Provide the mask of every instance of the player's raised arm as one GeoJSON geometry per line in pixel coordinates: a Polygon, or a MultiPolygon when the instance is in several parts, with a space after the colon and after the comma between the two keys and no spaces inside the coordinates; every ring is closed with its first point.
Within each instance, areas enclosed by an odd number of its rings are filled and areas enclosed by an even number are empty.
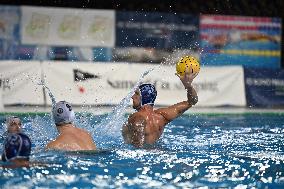
{"type": "Polygon", "coordinates": [[[190,64],[188,64],[184,66],[184,70],[180,69],[177,68],[177,73],[176,74],[179,78],[181,81],[187,92],[187,101],[183,101],[173,105],[166,108],[162,108],[155,111],[161,114],[165,119],[168,123],[169,122],[183,114],[183,113],[198,102],[198,97],[196,92],[192,85],[192,83],[194,79],[198,74],[198,72],[194,70],[194,65],[190,64]]]}

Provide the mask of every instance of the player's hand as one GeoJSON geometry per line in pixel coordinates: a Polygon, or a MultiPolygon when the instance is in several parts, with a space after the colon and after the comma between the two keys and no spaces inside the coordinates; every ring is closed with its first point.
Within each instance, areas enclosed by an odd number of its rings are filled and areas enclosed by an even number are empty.
{"type": "Polygon", "coordinates": [[[194,79],[198,74],[199,73],[193,73],[191,72],[192,68],[192,67],[191,65],[188,69],[187,67],[184,75],[180,75],[176,73],[175,75],[177,75],[183,84],[186,89],[190,88],[192,83],[194,79]]]}

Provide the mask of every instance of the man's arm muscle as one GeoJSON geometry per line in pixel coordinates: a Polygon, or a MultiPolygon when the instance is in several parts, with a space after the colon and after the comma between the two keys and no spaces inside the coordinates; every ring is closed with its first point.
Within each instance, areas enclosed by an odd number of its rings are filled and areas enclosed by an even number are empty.
{"type": "Polygon", "coordinates": [[[198,98],[197,94],[195,90],[192,86],[188,86],[187,92],[187,96],[188,100],[187,101],[183,101],[179,103],[173,105],[166,108],[161,108],[155,111],[158,113],[162,115],[165,119],[167,123],[178,117],[184,113],[187,110],[198,102],[198,98]]]}

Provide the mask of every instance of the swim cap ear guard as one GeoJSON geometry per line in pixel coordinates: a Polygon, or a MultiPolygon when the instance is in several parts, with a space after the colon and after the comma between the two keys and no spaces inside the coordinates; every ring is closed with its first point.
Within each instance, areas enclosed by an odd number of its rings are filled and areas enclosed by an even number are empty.
{"type": "Polygon", "coordinates": [[[56,103],[52,110],[53,118],[56,125],[68,124],[73,122],[75,118],[75,115],[71,105],[68,102],[64,101],[60,101],[56,103]]]}
{"type": "Polygon", "coordinates": [[[19,134],[9,134],[4,143],[4,151],[2,155],[2,161],[7,161],[12,160],[16,158],[24,158],[28,160],[31,152],[31,142],[28,136],[22,133],[17,133],[19,134]]]}
{"type": "Polygon", "coordinates": [[[157,94],[157,92],[154,85],[150,84],[143,84],[139,86],[139,88],[141,99],[141,106],[146,105],[144,104],[152,105],[153,107],[157,94]]]}

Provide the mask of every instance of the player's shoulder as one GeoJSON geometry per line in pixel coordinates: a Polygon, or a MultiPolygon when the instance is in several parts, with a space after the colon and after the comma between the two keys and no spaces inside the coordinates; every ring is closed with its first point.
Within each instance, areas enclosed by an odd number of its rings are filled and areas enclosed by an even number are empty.
{"type": "Polygon", "coordinates": [[[52,149],[58,144],[58,140],[55,140],[51,141],[47,144],[45,148],[48,149],[52,149]]]}
{"type": "Polygon", "coordinates": [[[159,108],[155,110],[154,109],[154,113],[159,114],[163,114],[164,112],[169,110],[169,107],[162,107],[164,108],[159,108]]]}
{"type": "Polygon", "coordinates": [[[85,135],[90,135],[90,133],[86,130],[85,129],[76,127],[75,129],[76,129],[77,134],[87,136],[85,135]]]}
{"type": "Polygon", "coordinates": [[[144,113],[140,112],[137,112],[133,113],[128,117],[133,118],[144,117],[145,116],[144,113]]]}
{"type": "Polygon", "coordinates": [[[140,112],[136,112],[134,113],[129,116],[129,119],[130,121],[133,120],[131,121],[136,120],[146,120],[146,115],[144,113],[140,112]]]}

